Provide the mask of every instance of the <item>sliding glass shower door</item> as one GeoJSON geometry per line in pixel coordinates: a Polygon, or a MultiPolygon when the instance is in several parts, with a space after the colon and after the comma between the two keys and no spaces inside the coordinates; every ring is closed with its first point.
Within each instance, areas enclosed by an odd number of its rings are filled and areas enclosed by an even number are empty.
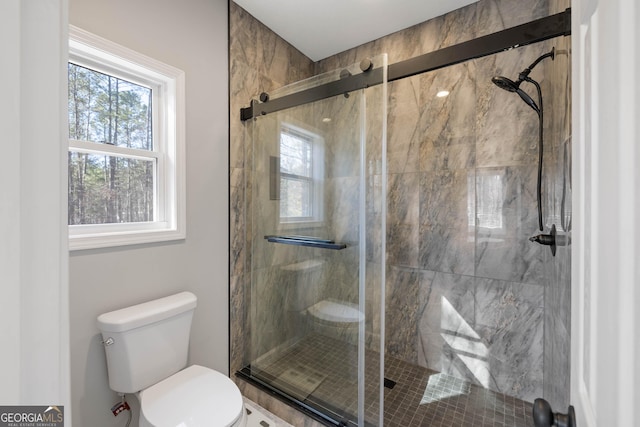
{"type": "Polygon", "coordinates": [[[311,98],[343,80],[376,73],[381,79],[368,87],[273,112],[254,118],[248,130],[253,133],[253,143],[249,150],[247,209],[248,241],[252,250],[247,267],[250,278],[250,302],[247,315],[250,327],[249,365],[242,371],[249,379],[316,417],[344,425],[382,425],[382,380],[383,376],[386,155],[386,54],[285,87],[262,98],[273,105],[284,100],[311,98]]]}

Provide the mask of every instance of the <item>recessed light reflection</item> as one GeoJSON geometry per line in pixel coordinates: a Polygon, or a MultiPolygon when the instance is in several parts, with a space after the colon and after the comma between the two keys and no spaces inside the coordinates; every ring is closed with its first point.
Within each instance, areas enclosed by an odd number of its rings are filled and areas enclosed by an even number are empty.
{"type": "Polygon", "coordinates": [[[326,117],[322,119],[322,122],[327,123],[331,122],[332,119],[328,117],[326,117]]]}
{"type": "Polygon", "coordinates": [[[442,98],[447,96],[451,93],[450,92],[446,90],[442,90],[438,92],[437,92],[436,96],[440,98],[442,98]]]}

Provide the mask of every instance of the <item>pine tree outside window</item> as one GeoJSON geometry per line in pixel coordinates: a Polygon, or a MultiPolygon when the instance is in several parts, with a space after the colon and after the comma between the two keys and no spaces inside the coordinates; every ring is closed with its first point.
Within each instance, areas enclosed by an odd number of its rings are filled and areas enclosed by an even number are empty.
{"type": "Polygon", "coordinates": [[[68,187],[68,223],[71,249],[83,249],[181,239],[185,237],[184,214],[184,72],[71,26],[68,72],[68,118],[69,122],[68,187]]]}

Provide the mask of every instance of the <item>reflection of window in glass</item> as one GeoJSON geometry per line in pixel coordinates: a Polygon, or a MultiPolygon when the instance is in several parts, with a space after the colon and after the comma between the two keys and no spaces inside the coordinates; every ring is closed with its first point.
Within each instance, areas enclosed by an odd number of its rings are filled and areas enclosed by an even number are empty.
{"type": "Polygon", "coordinates": [[[316,135],[299,128],[282,123],[280,133],[280,222],[300,222],[321,221],[322,214],[323,150],[322,140],[316,135]]]}
{"type": "Polygon", "coordinates": [[[500,230],[504,228],[503,206],[504,200],[503,177],[504,174],[502,170],[478,170],[475,177],[470,173],[468,180],[469,194],[476,194],[475,201],[470,197],[468,200],[468,218],[469,226],[475,226],[488,229],[496,230],[500,230]]]}

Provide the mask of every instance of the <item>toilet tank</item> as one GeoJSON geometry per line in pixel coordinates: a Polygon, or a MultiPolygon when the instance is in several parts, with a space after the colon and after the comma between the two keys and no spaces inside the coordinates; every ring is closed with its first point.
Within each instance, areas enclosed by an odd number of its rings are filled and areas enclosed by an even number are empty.
{"type": "Polygon", "coordinates": [[[186,367],[187,362],[191,322],[197,301],[196,296],[188,291],[110,312],[100,315],[96,320],[102,335],[106,356],[110,389],[120,393],[134,393],[144,389],[168,377],[186,367]]]}

